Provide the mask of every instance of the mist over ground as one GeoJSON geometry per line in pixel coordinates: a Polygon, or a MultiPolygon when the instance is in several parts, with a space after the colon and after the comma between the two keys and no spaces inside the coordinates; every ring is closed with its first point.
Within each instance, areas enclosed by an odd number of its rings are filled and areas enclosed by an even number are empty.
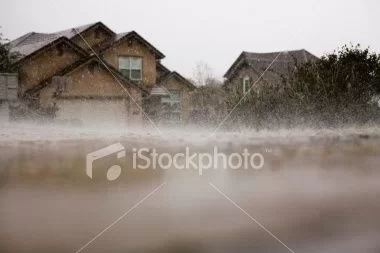
{"type": "Polygon", "coordinates": [[[222,131],[211,137],[212,129],[189,128],[161,128],[162,135],[153,129],[138,130],[94,127],[73,127],[52,125],[20,124],[3,124],[0,139],[1,158],[0,223],[0,247],[2,252],[74,252],[158,186],[165,183],[158,191],[87,248],[88,252],[210,252],[253,252],[284,252],[289,251],[211,186],[215,186],[295,252],[377,252],[380,248],[377,238],[380,233],[378,219],[380,205],[377,197],[380,192],[379,183],[380,131],[378,127],[330,129],[298,129],[274,131],[222,131]],[[240,152],[246,147],[250,152],[261,152],[266,160],[262,170],[213,168],[204,170],[201,177],[196,169],[153,169],[139,170],[132,167],[132,148],[157,148],[158,152],[177,153],[188,147],[194,152],[212,152],[215,145],[223,153],[240,152]],[[92,180],[85,174],[86,154],[117,142],[125,146],[126,156],[119,161],[112,155],[94,164],[95,176],[92,180]],[[107,181],[105,175],[108,167],[116,162],[122,166],[122,175],[115,181],[107,181]]]}

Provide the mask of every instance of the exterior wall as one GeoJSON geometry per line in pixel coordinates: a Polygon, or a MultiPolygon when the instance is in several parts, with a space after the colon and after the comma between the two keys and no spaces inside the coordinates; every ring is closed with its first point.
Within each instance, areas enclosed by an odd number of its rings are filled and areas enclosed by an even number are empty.
{"type": "Polygon", "coordinates": [[[157,84],[161,83],[161,82],[164,78],[166,75],[170,74],[170,71],[165,71],[162,69],[157,67],[156,70],[156,82],[157,84]]]}
{"type": "Polygon", "coordinates": [[[84,41],[84,40],[96,51],[97,47],[111,41],[112,37],[110,34],[103,29],[96,27],[93,28],[86,31],[81,34],[83,36],[76,36],[71,40],[83,49],[88,52],[92,51],[89,47],[84,41]]]}
{"type": "Polygon", "coordinates": [[[163,86],[170,91],[174,90],[179,91],[181,91],[181,118],[182,122],[187,122],[189,118],[190,112],[191,103],[189,95],[190,89],[184,84],[174,76],[172,76],[166,80],[162,83],[163,86]]]}
{"type": "Polygon", "coordinates": [[[43,51],[21,63],[19,70],[19,78],[21,91],[24,92],[27,90],[32,88],[56,73],[67,67],[77,61],[81,58],[79,54],[70,48],[66,48],[63,55],[59,56],[59,52],[56,45],[55,46],[43,51]]]}
{"type": "Polygon", "coordinates": [[[132,39],[132,43],[130,45],[126,39],[122,39],[114,45],[107,49],[103,54],[103,58],[112,66],[116,69],[118,69],[118,56],[133,56],[142,57],[143,66],[142,73],[143,79],[142,81],[144,85],[149,86],[154,86],[156,82],[156,59],[154,54],[145,46],[135,39],[132,39]]]}
{"type": "MultiPolygon", "coordinates": [[[[251,69],[247,66],[245,66],[236,71],[236,72],[232,78],[227,81],[227,87],[232,91],[243,93],[243,80],[246,76],[250,78],[250,83],[251,85],[257,81],[260,75],[256,73],[251,69]]],[[[257,91],[267,82],[263,81],[265,80],[265,76],[264,74],[263,78],[258,81],[253,89],[257,91]]]]}
{"type": "Polygon", "coordinates": [[[125,100],[125,111],[128,118],[128,122],[135,124],[141,123],[142,116],[141,105],[142,93],[137,87],[127,86],[128,93],[133,97],[133,101],[120,86],[119,82],[105,69],[96,64],[93,68],[89,68],[90,63],[75,70],[66,76],[71,80],[68,83],[65,91],[60,94],[58,100],[53,96],[57,89],[56,84],[52,83],[45,87],[40,93],[40,105],[45,108],[53,106],[58,101],[62,99],[84,99],[88,98],[92,100],[104,101],[109,100],[125,100]]]}

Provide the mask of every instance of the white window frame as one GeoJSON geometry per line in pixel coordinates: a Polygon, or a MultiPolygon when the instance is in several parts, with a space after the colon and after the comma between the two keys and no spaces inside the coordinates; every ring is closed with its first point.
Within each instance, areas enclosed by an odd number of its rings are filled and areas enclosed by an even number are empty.
{"type": "Polygon", "coordinates": [[[243,84],[242,82],[243,88],[243,93],[245,96],[246,92],[247,94],[250,88],[250,78],[248,77],[244,77],[243,80],[243,84]],[[248,87],[245,86],[247,85],[248,87]]]}
{"type": "Polygon", "coordinates": [[[132,80],[136,80],[137,81],[142,80],[143,74],[143,61],[142,57],[136,56],[119,56],[118,59],[119,67],[119,71],[122,70],[120,62],[122,61],[120,60],[125,60],[128,62],[129,68],[130,69],[123,68],[123,69],[128,71],[129,73],[129,74],[128,78],[132,80]],[[140,68],[132,68],[132,61],[133,59],[137,59],[140,60],[140,68]],[[140,77],[138,78],[134,78],[132,75],[132,70],[140,70],[140,77]]]}

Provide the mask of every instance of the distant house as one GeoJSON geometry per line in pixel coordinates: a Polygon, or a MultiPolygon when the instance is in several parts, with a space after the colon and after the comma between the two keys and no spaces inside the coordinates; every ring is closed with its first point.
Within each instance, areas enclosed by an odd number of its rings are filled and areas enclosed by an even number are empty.
{"type": "Polygon", "coordinates": [[[247,92],[252,85],[255,84],[254,89],[264,88],[267,85],[276,86],[282,85],[286,79],[296,67],[308,62],[313,62],[318,59],[317,57],[303,49],[301,50],[266,53],[252,53],[243,51],[227,71],[224,76],[226,79],[226,85],[229,89],[241,91],[243,94],[247,92]]]}
{"type": "Polygon", "coordinates": [[[10,42],[11,52],[19,53],[20,57],[17,63],[20,89],[20,95],[24,101],[29,102],[40,111],[54,112],[53,116],[56,120],[64,122],[79,122],[83,124],[95,125],[101,123],[128,125],[142,124],[143,114],[141,110],[145,103],[150,103],[152,97],[160,97],[154,101],[162,103],[167,100],[176,102],[181,110],[178,110],[180,120],[186,120],[186,101],[187,93],[196,87],[176,72],[170,71],[162,65],[161,60],[166,56],[135,31],[117,34],[102,23],[98,22],[54,33],[28,33],[10,42]],[[165,94],[153,94],[156,89],[165,90],[165,94]]]}

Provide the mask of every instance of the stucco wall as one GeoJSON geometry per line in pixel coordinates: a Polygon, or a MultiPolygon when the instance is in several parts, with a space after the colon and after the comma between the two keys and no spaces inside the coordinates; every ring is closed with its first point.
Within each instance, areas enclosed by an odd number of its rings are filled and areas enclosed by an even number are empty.
{"type": "Polygon", "coordinates": [[[228,86],[231,90],[235,91],[239,90],[239,92],[243,92],[243,80],[246,76],[250,78],[250,85],[252,85],[256,82],[255,86],[254,86],[253,90],[257,90],[265,84],[265,83],[262,78],[257,82],[259,75],[246,66],[243,67],[236,71],[236,73],[228,82],[228,86]]]}
{"type": "Polygon", "coordinates": [[[34,87],[54,74],[77,61],[80,59],[80,55],[71,48],[65,48],[63,54],[59,56],[59,51],[56,45],[52,47],[43,51],[21,63],[19,70],[19,78],[21,90],[23,92],[34,87]]]}
{"type": "Polygon", "coordinates": [[[83,49],[88,52],[92,52],[91,48],[86,44],[88,43],[96,52],[97,46],[102,45],[109,42],[112,38],[112,36],[101,28],[94,27],[94,28],[88,30],[82,33],[81,32],[81,36],[77,35],[71,40],[83,49]]]}
{"type": "Polygon", "coordinates": [[[112,66],[117,69],[119,68],[118,63],[118,56],[133,56],[142,57],[143,67],[142,72],[143,70],[143,84],[149,86],[153,86],[156,82],[156,61],[155,56],[145,45],[141,44],[138,40],[134,39],[133,38],[130,44],[126,39],[122,39],[107,50],[103,53],[103,58],[112,66]]]}
{"type": "MultiPolygon", "coordinates": [[[[105,69],[98,65],[94,65],[94,61],[81,67],[66,75],[70,80],[67,85],[66,90],[59,95],[60,99],[53,98],[53,93],[57,90],[57,86],[55,83],[51,83],[41,90],[40,95],[40,103],[42,107],[47,107],[52,106],[58,101],[62,99],[80,99],[91,98],[99,101],[108,99],[125,100],[125,111],[128,118],[128,122],[135,124],[137,124],[141,122],[142,113],[140,109],[141,107],[141,102],[142,94],[140,89],[128,84],[125,86],[129,93],[129,95],[122,89],[119,82],[105,69]],[[133,98],[133,99],[129,97],[130,94],[133,98]]],[[[107,103],[103,105],[107,107],[107,103]]]]}
{"type": "Polygon", "coordinates": [[[181,120],[186,123],[188,120],[190,112],[190,102],[189,95],[190,89],[177,78],[175,76],[171,76],[162,83],[162,85],[170,91],[174,90],[181,91],[181,120]]]}

